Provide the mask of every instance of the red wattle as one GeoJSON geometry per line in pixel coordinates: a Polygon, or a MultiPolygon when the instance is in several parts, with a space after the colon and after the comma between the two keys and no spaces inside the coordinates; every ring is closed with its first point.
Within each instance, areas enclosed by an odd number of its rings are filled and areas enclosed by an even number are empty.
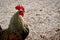
{"type": "Polygon", "coordinates": [[[21,13],[20,16],[24,17],[24,13],[21,13]]]}

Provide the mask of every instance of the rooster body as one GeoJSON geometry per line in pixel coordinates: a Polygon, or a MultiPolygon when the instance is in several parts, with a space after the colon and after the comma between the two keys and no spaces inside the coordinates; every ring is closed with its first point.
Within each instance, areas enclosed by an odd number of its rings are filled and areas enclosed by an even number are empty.
{"type": "Polygon", "coordinates": [[[1,35],[1,40],[25,40],[25,39],[28,35],[29,34],[29,30],[28,26],[24,21],[21,15],[19,15],[23,12],[20,10],[18,10],[13,16],[10,21],[10,23],[8,29],[5,30],[1,32],[0,31],[1,35]]]}

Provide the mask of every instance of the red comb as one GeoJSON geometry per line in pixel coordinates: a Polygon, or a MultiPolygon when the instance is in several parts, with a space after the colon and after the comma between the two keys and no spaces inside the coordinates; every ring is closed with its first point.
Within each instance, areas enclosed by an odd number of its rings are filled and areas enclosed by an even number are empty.
{"type": "Polygon", "coordinates": [[[25,10],[23,6],[22,5],[18,5],[14,8],[17,10],[21,10],[24,11],[25,10]]]}

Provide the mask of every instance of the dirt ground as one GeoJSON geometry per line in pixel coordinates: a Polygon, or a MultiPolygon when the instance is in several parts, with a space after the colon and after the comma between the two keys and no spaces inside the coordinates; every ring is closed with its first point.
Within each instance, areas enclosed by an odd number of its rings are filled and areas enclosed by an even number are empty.
{"type": "Polygon", "coordinates": [[[20,4],[24,6],[25,8],[25,16],[24,17],[26,21],[29,26],[30,31],[29,36],[25,39],[28,40],[60,40],[60,0],[0,0],[0,24],[2,27],[2,29],[7,29],[9,24],[9,22],[14,13],[16,12],[15,7],[16,5],[20,4]]]}

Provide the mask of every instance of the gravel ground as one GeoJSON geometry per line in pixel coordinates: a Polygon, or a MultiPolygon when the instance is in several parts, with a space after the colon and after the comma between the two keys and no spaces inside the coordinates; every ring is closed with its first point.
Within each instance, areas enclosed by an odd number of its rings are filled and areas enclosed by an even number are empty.
{"type": "Polygon", "coordinates": [[[0,0],[0,24],[2,27],[2,29],[7,29],[9,24],[9,22],[14,13],[16,12],[15,7],[16,5],[20,4],[24,6],[25,8],[25,12],[26,10],[25,15],[25,17],[24,17],[26,21],[29,26],[30,31],[29,36],[25,39],[28,40],[60,40],[60,0],[0,0]]]}

